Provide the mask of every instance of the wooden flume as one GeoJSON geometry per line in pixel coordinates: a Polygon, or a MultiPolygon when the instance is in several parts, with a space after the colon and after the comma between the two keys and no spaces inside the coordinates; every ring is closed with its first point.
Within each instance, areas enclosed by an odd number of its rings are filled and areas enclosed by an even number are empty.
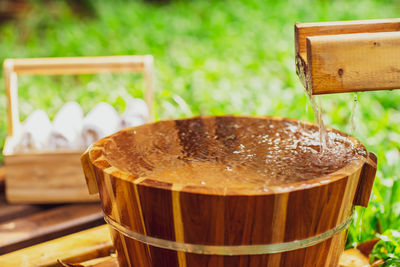
{"type": "MultiPolygon", "coordinates": [[[[226,191],[208,186],[199,186],[169,183],[143,177],[136,173],[128,173],[110,164],[107,153],[117,146],[127,152],[126,157],[121,157],[121,161],[132,160],[148,168],[152,164],[147,156],[142,154],[134,156],[131,148],[139,144],[143,146],[144,139],[136,140],[132,139],[132,131],[141,133],[148,138],[160,127],[168,127],[173,134],[178,124],[195,122],[205,126],[197,132],[201,137],[201,131],[214,132],[218,141],[218,135],[230,135],[235,133],[217,132],[217,119],[221,124],[225,121],[235,122],[238,117],[223,116],[221,117],[201,117],[189,119],[157,122],[123,130],[92,145],[81,159],[88,187],[91,193],[99,192],[105,215],[134,232],[160,239],[192,244],[226,246],[272,244],[304,239],[318,235],[336,227],[351,216],[354,205],[367,206],[376,169],[376,158],[372,153],[367,160],[355,160],[330,176],[318,178],[327,182],[317,184],[315,179],[295,184],[284,192],[244,190],[235,189],[226,191]]],[[[282,267],[297,266],[337,266],[338,260],[345,244],[347,232],[343,231],[320,243],[309,247],[281,253],[254,255],[207,255],[171,250],[141,243],[113,229],[111,231],[120,266],[194,267],[199,266],[278,266],[282,267]]],[[[178,142],[170,148],[194,154],[198,148],[207,147],[206,141],[198,138],[186,138],[182,136],[176,138],[178,142]]],[[[241,117],[247,119],[250,124],[267,118],[241,117]]],[[[317,127],[311,123],[306,127],[317,127]]],[[[274,118],[276,120],[290,120],[274,118]]]]}
{"type": "Polygon", "coordinates": [[[324,94],[350,92],[378,90],[400,89],[400,18],[392,19],[329,22],[315,23],[296,23],[295,28],[296,70],[303,84],[310,94],[324,94]]]}

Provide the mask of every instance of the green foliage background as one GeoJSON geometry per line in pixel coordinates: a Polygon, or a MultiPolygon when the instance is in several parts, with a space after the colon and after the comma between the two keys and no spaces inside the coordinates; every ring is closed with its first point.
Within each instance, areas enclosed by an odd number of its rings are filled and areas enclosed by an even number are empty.
{"type": "MultiPolygon", "coordinates": [[[[313,113],[308,104],[304,89],[295,73],[293,27],[295,22],[304,22],[384,18],[397,17],[400,10],[400,2],[393,0],[343,0],[329,1],[297,0],[279,1],[252,0],[208,1],[204,0],[176,1],[160,4],[137,1],[120,1],[93,0],[86,3],[93,11],[85,15],[76,12],[64,1],[33,1],[33,9],[22,19],[10,21],[0,26],[0,59],[27,57],[101,56],[105,55],[154,54],[156,72],[155,91],[156,113],[158,119],[183,117],[201,114],[250,114],[283,116],[313,121],[313,113]]],[[[358,93],[358,105],[354,114],[356,130],[351,131],[350,120],[355,95],[351,94],[320,96],[326,125],[351,133],[362,141],[369,150],[377,154],[379,160],[377,176],[370,205],[366,210],[357,210],[356,218],[350,230],[349,245],[373,237],[387,229],[400,229],[400,193],[398,176],[400,172],[400,91],[383,91],[379,92],[358,93]]],[[[21,120],[38,107],[45,110],[53,117],[65,101],[76,100],[88,111],[99,101],[106,101],[122,111],[124,107],[123,99],[128,93],[141,98],[143,85],[140,75],[120,74],[98,75],[20,77],[19,93],[21,120]]],[[[6,134],[6,102],[4,89],[0,93],[0,142],[2,147],[6,134]]],[[[2,75],[0,84],[4,84],[2,75]]]]}

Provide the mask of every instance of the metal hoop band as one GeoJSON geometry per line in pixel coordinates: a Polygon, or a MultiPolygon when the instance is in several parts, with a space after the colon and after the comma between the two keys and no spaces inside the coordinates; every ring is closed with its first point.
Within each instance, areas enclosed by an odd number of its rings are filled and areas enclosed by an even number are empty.
{"type": "Polygon", "coordinates": [[[113,228],[117,231],[128,237],[151,246],[183,252],[211,255],[224,255],[228,256],[237,255],[250,255],[269,254],[285,252],[304,248],[312,246],[324,241],[332,237],[348,227],[353,218],[353,213],[346,220],[334,228],[315,236],[304,239],[281,243],[268,244],[246,245],[225,246],[223,245],[210,245],[192,244],[162,239],[141,234],[133,231],[122,225],[106,215],[104,215],[105,221],[113,228]]]}

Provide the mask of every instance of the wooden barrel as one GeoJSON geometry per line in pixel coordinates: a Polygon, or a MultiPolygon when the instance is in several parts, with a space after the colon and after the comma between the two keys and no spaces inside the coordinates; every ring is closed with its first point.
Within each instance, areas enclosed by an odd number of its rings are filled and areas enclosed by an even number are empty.
{"type": "MultiPolygon", "coordinates": [[[[338,170],[316,178],[288,183],[282,186],[272,183],[261,190],[246,183],[232,180],[227,183],[216,180],[212,183],[201,183],[195,173],[190,173],[186,166],[194,166],[200,162],[205,175],[212,177],[214,170],[211,164],[218,163],[227,168],[230,154],[233,158],[239,149],[249,148],[246,153],[254,166],[261,166],[263,162],[257,162],[257,153],[262,153],[261,141],[251,131],[262,124],[267,133],[273,133],[273,128],[288,124],[315,130],[317,125],[287,119],[267,117],[217,116],[163,121],[126,129],[93,144],[81,158],[90,193],[100,193],[105,219],[109,223],[120,266],[156,267],[239,266],[336,266],[344,247],[354,205],[367,206],[376,172],[376,157],[371,153],[367,155],[365,147],[354,138],[333,129],[328,130],[348,139],[357,151],[365,152],[365,156],[353,159],[338,170]],[[173,168],[162,168],[174,161],[181,162],[173,168]],[[176,160],[166,160],[166,154],[176,156],[176,160]],[[171,176],[171,182],[164,179],[171,176]]],[[[246,161],[242,167],[239,163],[235,168],[246,168],[246,161]]],[[[254,172],[251,179],[257,176],[254,172]]]]}

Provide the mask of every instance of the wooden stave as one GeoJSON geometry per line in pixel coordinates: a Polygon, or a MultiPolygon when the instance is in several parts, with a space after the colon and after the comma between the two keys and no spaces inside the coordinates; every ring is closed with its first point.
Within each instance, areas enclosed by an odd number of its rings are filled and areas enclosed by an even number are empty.
{"type": "MultiPolygon", "coordinates": [[[[115,177],[111,175],[105,178],[98,174],[102,173],[96,170],[97,177],[102,203],[104,213],[113,219],[137,232],[165,239],[180,241],[175,239],[174,226],[174,217],[172,211],[162,213],[163,216],[152,214],[157,218],[150,220],[145,218],[137,217],[140,213],[138,203],[131,200],[130,202],[126,201],[125,195],[118,193],[122,188],[126,188],[130,186],[130,190],[136,190],[140,193],[140,200],[144,199],[159,198],[159,203],[171,203],[172,199],[172,192],[167,190],[160,194],[162,189],[150,190],[150,192],[143,193],[143,188],[149,189],[139,184],[135,185],[115,177]],[[118,211],[129,210],[136,214],[136,217],[126,216],[118,211]],[[105,179],[110,179],[112,188],[111,189],[101,181],[105,179]],[[160,229],[158,222],[164,222],[168,227],[160,229]],[[144,222],[145,226],[138,224],[132,226],[132,222],[140,222],[144,222]],[[109,194],[112,193],[115,200],[113,209],[112,199],[109,194]],[[154,196],[148,197],[149,194],[154,196]]],[[[327,195],[325,191],[334,191],[343,192],[343,185],[347,185],[349,180],[353,180],[352,185],[349,187],[346,200],[343,198],[342,205],[336,205],[336,209],[342,208],[342,214],[337,213],[335,218],[328,224],[324,227],[316,228],[314,232],[310,232],[307,236],[301,231],[298,233],[291,233],[292,239],[284,238],[284,242],[300,239],[315,235],[331,229],[337,225],[336,221],[340,223],[350,215],[352,208],[352,203],[351,199],[354,198],[359,177],[360,172],[356,172],[355,176],[351,177],[345,177],[337,182],[324,185],[319,187],[307,189],[314,192],[305,193],[306,190],[287,193],[289,199],[308,198],[309,194],[320,195],[327,195]]],[[[174,251],[169,251],[141,244],[134,240],[126,237],[118,232],[119,241],[125,245],[124,254],[128,251],[134,252],[131,256],[133,261],[134,255],[146,256],[145,258],[151,265],[138,265],[141,266],[161,266],[167,261],[169,266],[182,266],[180,265],[173,265],[173,259],[178,260],[178,253],[174,251]],[[155,261],[154,255],[159,255],[159,261],[155,261]]],[[[318,255],[321,259],[331,258],[331,262],[336,262],[339,255],[327,257],[332,254],[329,249],[334,248],[339,251],[343,250],[346,236],[341,239],[334,237],[333,241],[327,240],[317,245],[301,250],[283,253],[280,255],[281,266],[292,266],[293,261],[299,262],[302,258],[305,262],[309,261],[308,257],[303,259],[301,253],[318,255]],[[319,247],[326,248],[322,251],[319,247]],[[320,257],[321,254],[327,256],[320,257]]],[[[270,260],[275,262],[278,254],[272,255],[233,256],[221,256],[199,255],[188,253],[183,253],[187,263],[192,266],[199,261],[199,257],[204,259],[199,262],[208,261],[214,262],[212,266],[226,266],[224,265],[214,265],[215,262],[228,262],[232,265],[232,259],[238,259],[238,264],[242,262],[256,262],[255,266],[260,266],[256,264],[267,264],[270,260]]],[[[196,242],[193,237],[191,240],[183,240],[189,243],[202,244],[241,245],[241,243],[235,242],[216,242],[212,233],[209,240],[202,240],[204,243],[196,242]]],[[[183,198],[186,200],[193,198],[199,203],[206,203],[208,198],[208,202],[214,203],[215,196],[211,195],[200,195],[202,200],[198,200],[199,196],[187,193],[181,193],[187,195],[183,198]]],[[[322,209],[323,205],[323,201],[316,202],[312,202],[320,204],[315,210],[319,209],[326,212],[320,215],[314,215],[314,217],[326,217],[332,214],[328,209],[322,209]]],[[[257,196],[266,206],[270,206],[271,200],[276,196],[271,195],[263,197],[257,196]]],[[[258,235],[267,238],[256,242],[249,242],[255,244],[267,244],[271,241],[272,237],[267,235],[258,235]]],[[[298,208],[295,203],[299,200],[293,200],[294,205],[290,205],[291,201],[288,200],[288,205],[287,209],[295,212],[298,208]]],[[[156,210],[152,206],[144,205],[149,207],[142,210],[142,216],[156,210]]],[[[307,217],[297,213],[296,222],[307,221],[307,217]]],[[[291,229],[302,229],[295,224],[290,224],[286,223],[284,228],[291,229]]],[[[243,202],[240,198],[228,196],[234,202],[243,202]]],[[[181,201],[181,206],[184,206],[191,201],[181,201]]],[[[209,204],[209,207],[202,207],[202,209],[210,209],[215,204],[209,204]]],[[[214,225],[212,220],[207,222],[210,227],[214,225]]],[[[186,219],[185,228],[190,229],[186,219]]],[[[218,229],[213,229],[210,231],[215,233],[218,229]]],[[[114,237],[114,244],[119,243],[114,237]]]]}
{"type": "Polygon", "coordinates": [[[135,240],[126,237],[111,228],[114,245],[117,251],[117,255],[120,266],[160,267],[198,267],[208,266],[227,267],[254,267],[265,266],[278,267],[301,266],[332,266],[337,267],[340,254],[342,252],[346,242],[347,231],[344,231],[340,234],[318,244],[310,247],[283,253],[274,254],[252,255],[229,256],[211,255],[206,255],[187,253],[183,253],[184,261],[180,260],[181,256],[177,252],[145,245],[135,240]],[[123,249],[123,242],[131,253],[128,256],[123,249]],[[152,254],[143,254],[143,251],[150,251],[152,254]]]}

